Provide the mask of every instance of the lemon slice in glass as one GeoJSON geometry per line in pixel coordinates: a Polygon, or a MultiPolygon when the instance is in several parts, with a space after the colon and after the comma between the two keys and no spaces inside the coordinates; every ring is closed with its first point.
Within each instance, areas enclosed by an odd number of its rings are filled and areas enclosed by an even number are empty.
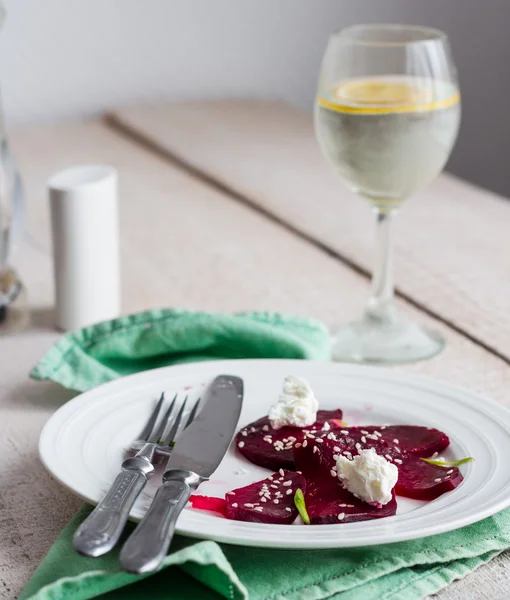
{"type": "Polygon", "coordinates": [[[415,106],[430,103],[433,99],[433,91],[429,88],[412,81],[400,81],[377,79],[365,79],[361,80],[352,80],[339,84],[333,92],[334,101],[340,104],[350,105],[381,106],[415,106]]]}

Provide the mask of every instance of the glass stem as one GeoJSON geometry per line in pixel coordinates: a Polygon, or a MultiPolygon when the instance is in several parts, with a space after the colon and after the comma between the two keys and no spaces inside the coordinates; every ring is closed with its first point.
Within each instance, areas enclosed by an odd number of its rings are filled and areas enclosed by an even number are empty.
{"type": "Polygon", "coordinates": [[[375,257],[372,279],[371,290],[371,296],[368,303],[367,312],[367,316],[372,319],[382,322],[394,322],[397,318],[397,312],[394,302],[393,268],[392,245],[392,232],[391,227],[394,213],[389,211],[376,210],[376,234],[375,257]]]}

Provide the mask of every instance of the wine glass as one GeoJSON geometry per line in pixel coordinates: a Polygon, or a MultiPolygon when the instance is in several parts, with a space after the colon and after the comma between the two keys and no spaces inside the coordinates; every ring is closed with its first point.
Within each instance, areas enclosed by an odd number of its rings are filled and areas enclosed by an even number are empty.
{"type": "Polygon", "coordinates": [[[382,24],[352,26],[333,34],[329,41],[322,64],[315,107],[315,131],[323,154],[341,176],[349,188],[370,202],[376,215],[377,231],[376,257],[373,274],[371,296],[361,320],[343,326],[333,332],[332,355],[334,360],[393,364],[421,360],[437,354],[444,345],[443,337],[410,321],[397,310],[394,300],[391,245],[391,222],[404,201],[438,175],[447,161],[457,136],[461,116],[459,87],[447,37],[443,32],[431,28],[403,25],[382,24]]]}

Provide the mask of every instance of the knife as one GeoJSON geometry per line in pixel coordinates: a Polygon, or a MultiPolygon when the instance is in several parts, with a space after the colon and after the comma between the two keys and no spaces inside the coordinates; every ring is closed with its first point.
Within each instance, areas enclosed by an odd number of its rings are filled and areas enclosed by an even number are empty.
{"type": "Polygon", "coordinates": [[[138,574],[152,572],[160,566],[167,552],[174,533],[177,518],[187,503],[192,492],[212,475],[222,460],[234,436],[241,410],[243,398],[243,380],[237,377],[228,375],[219,375],[212,383],[206,393],[204,407],[192,423],[178,438],[163,475],[162,482],[146,515],[125,543],[120,554],[120,562],[123,569],[129,572],[138,574]]]}

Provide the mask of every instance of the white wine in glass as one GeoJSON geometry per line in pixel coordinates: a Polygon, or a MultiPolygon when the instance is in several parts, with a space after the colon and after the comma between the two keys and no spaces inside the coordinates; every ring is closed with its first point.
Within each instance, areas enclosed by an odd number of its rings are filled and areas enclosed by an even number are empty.
{"type": "Polygon", "coordinates": [[[359,321],[341,327],[333,333],[332,357],[336,360],[381,363],[398,363],[416,361],[436,355],[445,343],[440,336],[409,321],[397,311],[393,296],[390,225],[394,214],[407,199],[437,176],[444,167],[456,139],[460,122],[460,97],[455,70],[445,34],[435,29],[400,25],[361,25],[347,28],[331,36],[322,65],[315,110],[315,130],[322,152],[351,190],[370,202],[376,214],[377,230],[377,252],[372,283],[372,294],[364,315],[359,321]]]}

